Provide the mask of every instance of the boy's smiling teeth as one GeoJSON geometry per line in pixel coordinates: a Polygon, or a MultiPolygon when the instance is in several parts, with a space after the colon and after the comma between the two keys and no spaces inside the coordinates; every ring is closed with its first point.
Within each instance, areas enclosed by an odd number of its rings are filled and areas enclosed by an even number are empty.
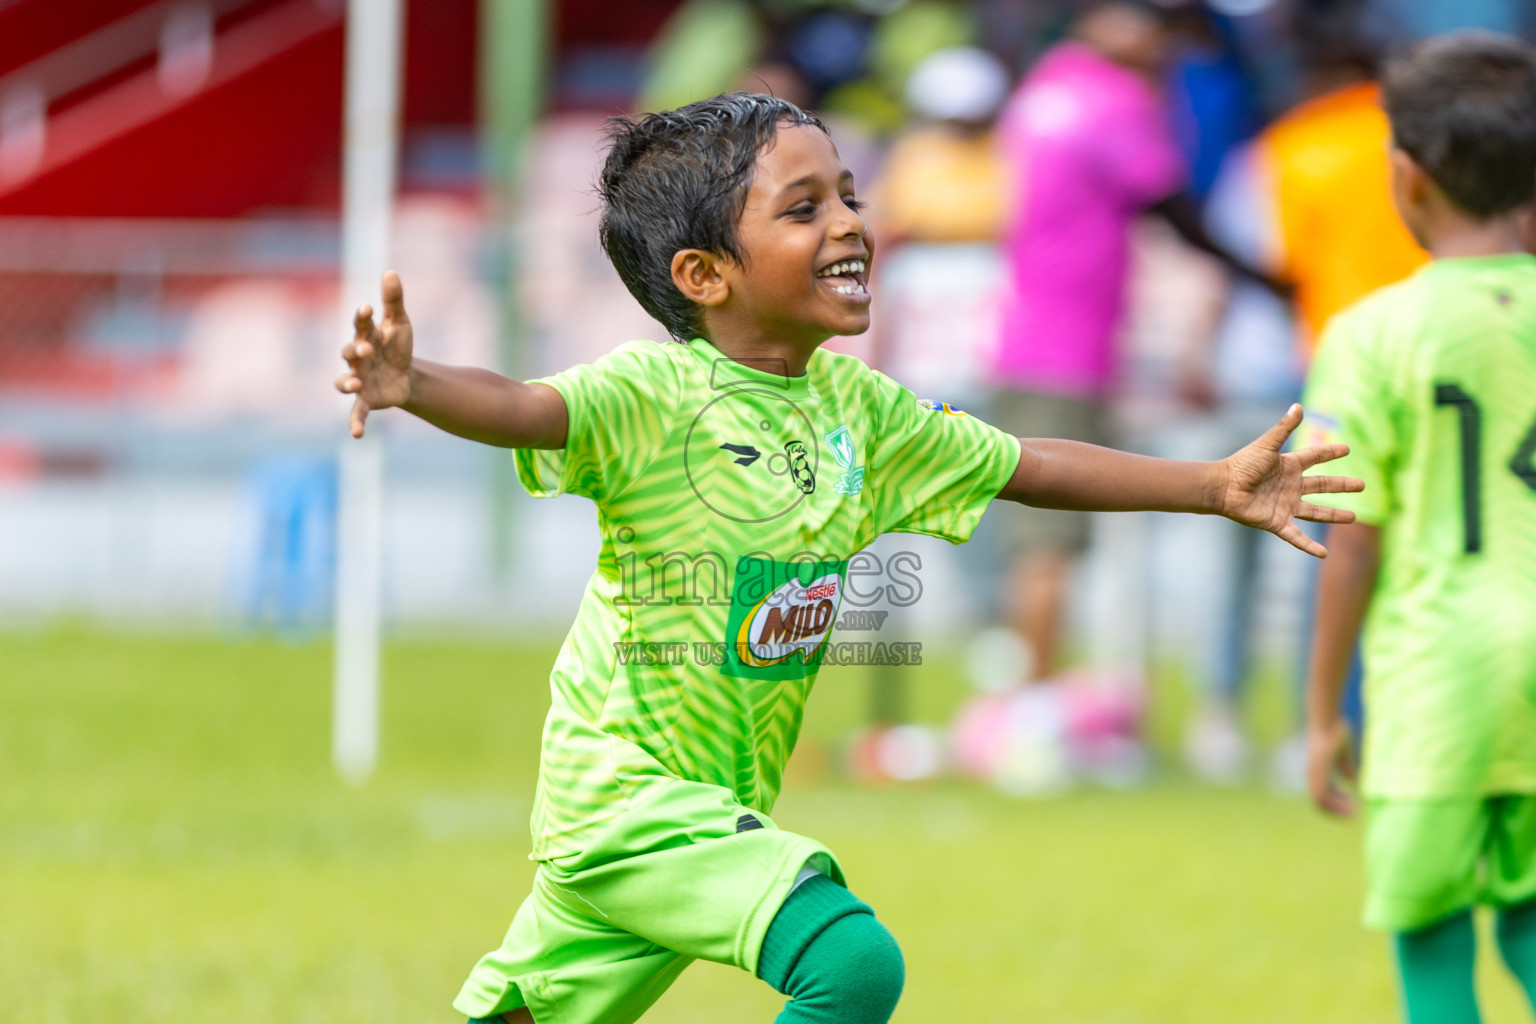
{"type": "Polygon", "coordinates": [[[864,295],[868,294],[863,281],[866,265],[862,258],[835,263],[817,271],[815,276],[823,280],[833,292],[844,295],[864,295]]]}

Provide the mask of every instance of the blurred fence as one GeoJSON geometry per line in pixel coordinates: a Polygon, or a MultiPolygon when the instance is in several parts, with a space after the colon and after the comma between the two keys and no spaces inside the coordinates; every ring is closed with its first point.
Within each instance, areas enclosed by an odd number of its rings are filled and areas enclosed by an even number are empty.
{"type": "MultiPolygon", "coordinates": [[[[337,282],[338,228],[326,220],[197,221],[0,219],[0,496],[0,607],[12,620],[65,613],[143,620],[322,629],[329,617],[334,460],[345,402],[330,389],[346,334],[337,282]]],[[[578,567],[549,566],[544,596],[506,583],[509,574],[490,565],[489,467],[496,454],[447,439],[396,416],[374,424],[389,439],[389,603],[397,620],[551,625],[572,609],[585,575],[578,567]]],[[[397,264],[410,282],[422,356],[489,364],[494,357],[494,296],[482,270],[485,233],[471,205],[430,199],[402,204],[397,264]]],[[[589,567],[592,542],[578,527],[591,517],[562,508],[540,532],[570,539],[553,547],[589,567]]]]}

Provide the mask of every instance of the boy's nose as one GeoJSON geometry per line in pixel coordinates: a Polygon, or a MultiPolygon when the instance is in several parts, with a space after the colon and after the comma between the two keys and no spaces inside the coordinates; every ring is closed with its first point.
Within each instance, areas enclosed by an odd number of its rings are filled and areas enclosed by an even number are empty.
{"type": "Polygon", "coordinates": [[[867,226],[863,218],[856,212],[845,208],[841,215],[834,219],[830,226],[832,238],[843,239],[862,236],[867,231],[867,226]]]}

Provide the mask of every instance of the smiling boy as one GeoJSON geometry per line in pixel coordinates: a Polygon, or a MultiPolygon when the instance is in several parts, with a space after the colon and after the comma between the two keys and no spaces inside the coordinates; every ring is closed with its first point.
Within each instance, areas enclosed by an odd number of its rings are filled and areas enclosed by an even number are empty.
{"type": "Polygon", "coordinates": [[[842,595],[849,558],[884,532],[919,532],[963,543],[995,496],[1046,507],[1218,513],[1270,531],[1319,556],[1292,517],[1348,522],[1350,514],[1310,505],[1302,494],[1359,489],[1358,480],[1301,476],[1304,469],[1346,453],[1342,444],[1280,455],[1300,407],[1258,441],[1220,463],[1171,463],[1065,441],[1016,439],[945,405],[926,402],[853,358],[820,349],[829,336],[859,334],[869,326],[868,269],[875,250],[846,170],[819,119],[775,97],[737,93],[611,125],[612,146],[601,176],[603,246],[633,295],[678,343],[630,342],[599,361],[532,383],[414,360],[399,278],[385,275],[383,322],[361,309],[338,389],[357,396],[350,427],[360,437],[369,410],[398,406],[457,435],[515,450],[519,477],[533,495],[580,494],[596,502],[602,549],[575,623],[554,666],[532,829],[538,873],[501,946],[476,965],[454,1005],[474,1018],[617,1024],[638,1019],[693,958],[737,965],[790,996],[779,1022],[886,1022],[896,1006],[905,972],[896,940],[846,887],[839,861],[821,842],[779,829],[769,816],[842,595]],[[657,657],[632,658],[636,643],[657,657]]]}

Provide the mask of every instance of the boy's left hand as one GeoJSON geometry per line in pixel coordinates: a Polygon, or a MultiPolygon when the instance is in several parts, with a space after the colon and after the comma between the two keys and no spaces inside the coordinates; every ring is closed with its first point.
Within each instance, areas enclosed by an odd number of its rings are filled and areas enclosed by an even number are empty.
{"type": "Polygon", "coordinates": [[[1300,404],[1293,404],[1281,420],[1261,437],[1220,463],[1226,474],[1216,511],[1238,522],[1271,532],[1300,549],[1319,558],[1327,556],[1325,547],[1303,534],[1294,519],[1333,523],[1351,523],[1356,518],[1353,512],[1317,505],[1302,499],[1308,494],[1359,492],[1365,488],[1361,479],[1341,476],[1302,476],[1313,466],[1348,455],[1348,445],[1332,444],[1282,453],[1283,445],[1304,416],[1300,404]]]}
{"type": "Polygon", "coordinates": [[[1355,800],[1340,785],[1340,781],[1354,782],[1358,776],[1351,737],[1346,722],[1341,718],[1335,718],[1326,723],[1313,724],[1307,730],[1307,772],[1309,793],[1315,805],[1327,814],[1339,817],[1353,817],[1356,807],[1355,800]]]}

